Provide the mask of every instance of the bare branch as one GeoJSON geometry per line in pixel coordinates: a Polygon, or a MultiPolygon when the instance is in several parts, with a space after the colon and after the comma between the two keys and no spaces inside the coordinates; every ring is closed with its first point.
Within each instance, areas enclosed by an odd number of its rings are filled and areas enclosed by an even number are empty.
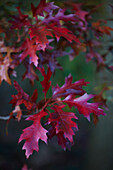
{"type": "MultiPolygon", "coordinates": [[[[0,120],[8,120],[10,117],[11,116],[0,116],[0,120]]],[[[25,118],[24,119],[32,115],[22,115],[21,118],[25,118]]],[[[16,119],[16,116],[13,115],[13,119],[16,119]]]]}

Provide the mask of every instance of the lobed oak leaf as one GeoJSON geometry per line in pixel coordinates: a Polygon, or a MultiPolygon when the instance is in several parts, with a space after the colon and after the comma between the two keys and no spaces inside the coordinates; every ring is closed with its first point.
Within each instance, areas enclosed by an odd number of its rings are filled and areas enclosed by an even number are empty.
{"type": "Polygon", "coordinates": [[[22,14],[21,9],[20,11],[20,7],[17,7],[17,11],[18,9],[19,16],[15,16],[11,15],[9,16],[13,18],[13,20],[11,20],[8,22],[12,24],[11,29],[16,29],[16,28],[20,29],[25,26],[29,26],[30,24],[29,20],[28,19],[28,15],[26,15],[22,14]]]}
{"type": "Polygon", "coordinates": [[[55,23],[57,23],[57,25],[61,25],[60,22],[61,20],[65,22],[72,21],[74,22],[76,19],[75,18],[75,14],[70,14],[66,15],[64,14],[66,10],[67,9],[63,9],[59,8],[57,14],[55,15],[53,15],[53,11],[50,12],[42,22],[43,23],[47,25],[48,24],[52,22],[55,23]]]}
{"type": "Polygon", "coordinates": [[[68,139],[64,137],[64,134],[61,130],[57,135],[58,143],[65,151],[67,147],[69,150],[70,150],[73,143],[71,143],[71,142],[67,140],[68,139]]]}
{"type": "Polygon", "coordinates": [[[34,3],[31,3],[31,7],[33,15],[33,17],[36,17],[36,15],[40,15],[43,16],[43,12],[46,11],[47,13],[52,12],[50,11],[58,8],[58,6],[54,5],[54,2],[52,2],[46,3],[46,0],[41,0],[38,6],[36,7],[32,4],[34,3]]]}
{"type": "Polygon", "coordinates": [[[87,101],[95,96],[95,95],[90,94],[89,96],[86,92],[85,94],[77,98],[73,99],[71,95],[68,95],[63,101],[63,102],[68,104],[69,108],[71,108],[73,106],[77,108],[80,114],[83,114],[89,121],[90,119],[90,114],[93,113],[98,116],[101,115],[105,115],[104,111],[102,110],[104,109],[99,108],[99,105],[101,104],[97,103],[88,103],[87,101]]]}
{"type": "Polygon", "coordinates": [[[36,90],[35,90],[32,97],[31,97],[26,93],[25,93],[18,83],[15,81],[14,82],[14,86],[15,88],[18,92],[18,94],[14,95],[12,95],[12,99],[13,98],[10,102],[10,104],[13,104],[13,107],[21,104],[24,104],[28,110],[30,110],[34,107],[35,108],[36,107],[36,103],[35,103],[38,96],[37,88],[36,90]]]}
{"type": "Polygon", "coordinates": [[[24,150],[25,148],[26,152],[26,154],[25,152],[27,158],[32,154],[35,149],[38,153],[39,149],[38,143],[39,139],[40,139],[46,143],[47,143],[47,134],[46,136],[47,130],[42,127],[41,122],[42,117],[46,116],[48,114],[43,110],[38,113],[27,118],[26,120],[30,120],[34,122],[33,123],[32,125],[28,127],[23,130],[23,135],[22,133],[19,139],[19,142],[23,141],[21,140],[26,140],[24,144],[22,149],[24,150]]]}
{"type": "Polygon", "coordinates": [[[65,106],[66,105],[57,106],[59,105],[54,105],[54,106],[50,108],[55,111],[51,113],[48,119],[48,123],[50,124],[50,123],[54,122],[57,124],[55,125],[56,133],[57,135],[59,132],[63,132],[65,138],[68,138],[71,143],[73,143],[73,138],[72,136],[74,135],[74,131],[71,129],[74,128],[78,129],[77,124],[73,121],[71,120],[73,119],[77,119],[77,118],[73,112],[66,112],[62,110],[65,106]]]}
{"type": "Polygon", "coordinates": [[[63,131],[61,131],[56,134],[56,130],[55,127],[56,123],[54,121],[53,123],[52,121],[51,126],[48,131],[47,135],[49,140],[54,136],[57,136],[58,144],[65,150],[66,150],[66,146],[69,150],[71,146],[71,142],[70,144],[68,140],[67,142],[67,138],[64,137],[64,135],[63,131]]]}
{"type": "Polygon", "coordinates": [[[80,43],[79,39],[69,30],[67,28],[61,27],[56,27],[55,24],[51,24],[47,26],[48,28],[52,29],[53,33],[54,33],[57,40],[58,42],[60,38],[60,37],[64,37],[65,38],[70,42],[72,42],[73,39],[76,43],[80,43]]]}
{"type": "Polygon", "coordinates": [[[65,78],[65,82],[63,86],[61,87],[60,88],[57,84],[56,86],[52,88],[53,94],[53,98],[64,97],[68,96],[69,94],[78,95],[82,95],[86,92],[82,89],[82,87],[87,85],[89,82],[85,82],[84,79],[82,79],[73,83],[72,82],[72,78],[71,73],[69,76],[65,78]]]}
{"type": "Polygon", "coordinates": [[[51,80],[49,83],[49,81],[51,77],[52,73],[49,67],[48,66],[47,75],[45,72],[44,67],[40,68],[39,66],[38,70],[39,69],[41,73],[44,78],[43,82],[42,80],[41,83],[43,88],[43,92],[44,92],[46,98],[47,91],[49,90],[49,89],[51,85],[51,80]]]}
{"type": "Polygon", "coordinates": [[[24,50],[23,51],[19,56],[21,59],[22,62],[29,54],[30,59],[29,63],[31,64],[32,62],[37,68],[38,62],[38,56],[36,54],[37,49],[37,45],[35,44],[33,43],[35,43],[34,39],[32,40],[29,39],[29,38],[25,38],[27,39],[25,40],[20,48],[20,50],[24,50]]]}
{"type": "Polygon", "coordinates": [[[40,45],[43,51],[44,51],[46,47],[49,43],[49,41],[46,36],[51,36],[52,37],[53,36],[51,32],[52,31],[50,31],[44,26],[40,26],[36,25],[38,26],[31,26],[33,27],[29,28],[30,32],[31,33],[29,33],[31,38],[35,37],[36,39],[36,43],[40,45]]]}

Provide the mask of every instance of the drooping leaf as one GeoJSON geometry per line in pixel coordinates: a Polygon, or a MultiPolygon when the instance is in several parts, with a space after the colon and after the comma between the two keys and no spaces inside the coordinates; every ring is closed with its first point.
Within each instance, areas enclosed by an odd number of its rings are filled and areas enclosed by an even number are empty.
{"type": "Polygon", "coordinates": [[[73,112],[66,112],[62,110],[65,106],[66,105],[57,106],[59,105],[54,105],[54,106],[50,108],[55,111],[51,113],[48,120],[49,123],[54,122],[57,124],[55,125],[56,133],[57,135],[59,132],[63,132],[65,138],[68,138],[71,143],[73,143],[73,137],[72,137],[74,134],[74,130],[73,132],[72,127],[78,129],[77,125],[73,120],[72,122],[72,117],[73,119],[77,119],[77,118],[73,112]]]}
{"type": "Polygon", "coordinates": [[[47,136],[48,134],[48,137],[49,141],[52,137],[57,136],[58,143],[65,151],[67,146],[68,149],[70,149],[72,144],[67,140],[68,139],[64,137],[64,133],[65,132],[61,131],[56,134],[56,129],[55,128],[56,122],[52,122],[51,125],[51,126],[48,131],[47,136]]]}
{"type": "Polygon", "coordinates": [[[51,85],[51,80],[49,83],[49,81],[51,77],[52,73],[49,67],[48,66],[47,75],[45,72],[44,67],[40,68],[39,69],[41,73],[44,78],[43,82],[42,80],[41,82],[43,89],[43,91],[46,97],[47,92],[49,89],[51,85]]]}
{"type": "Polygon", "coordinates": [[[74,98],[74,99],[70,96],[72,95],[67,96],[63,101],[63,102],[67,103],[70,108],[73,106],[77,108],[80,114],[83,114],[89,121],[90,119],[90,114],[93,113],[98,116],[101,115],[105,115],[104,111],[102,110],[104,109],[99,108],[99,105],[101,104],[97,103],[88,103],[87,101],[92,98],[94,97],[94,95],[85,93],[85,94],[77,98],[74,98]]]}
{"type": "Polygon", "coordinates": [[[27,118],[26,120],[30,120],[34,122],[33,123],[32,125],[28,127],[23,130],[23,134],[21,134],[19,141],[20,143],[22,140],[26,140],[24,144],[22,149],[24,150],[25,148],[26,152],[26,154],[25,152],[27,158],[32,154],[35,149],[38,153],[39,149],[39,145],[38,147],[39,138],[40,139],[46,143],[47,143],[47,134],[46,136],[47,131],[46,129],[42,127],[41,122],[42,117],[46,116],[48,114],[43,110],[38,113],[27,118]]]}

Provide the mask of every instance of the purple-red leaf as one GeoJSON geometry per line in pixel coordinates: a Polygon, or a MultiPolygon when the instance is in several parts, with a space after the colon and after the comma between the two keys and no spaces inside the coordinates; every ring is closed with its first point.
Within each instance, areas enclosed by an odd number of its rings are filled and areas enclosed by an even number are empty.
{"type": "Polygon", "coordinates": [[[41,73],[44,78],[43,82],[42,80],[41,82],[43,89],[44,94],[45,92],[45,97],[47,93],[47,92],[49,89],[51,85],[51,81],[49,81],[51,77],[52,73],[49,67],[48,68],[47,75],[45,72],[44,67],[40,68],[39,69],[41,73]]]}
{"type": "Polygon", "coordinates": [[[69,76],[65,78],[65,82],[63,86],[61,87],[60,88],[57,84],[56,86],[52,88],[53,94],[53,98],[61,97],[65,97],[69,95],[69,94],[80,95],[84,94],[85,92],[82,88],[82,87],[87,85],[89,82],[85,82],[84,79],[82,79],[73,83],[72,82],[72,78],[71,73],[69,76]]]}
{"type": "Polygon", "coordinates": [[[25,26],[29,26],[30,24],[29,20],[28,19],[28,15],[26,15],[22,14],[21,9],[20,11],[20,7],[17,7],[17,8],[19,15],[20,16],[15,16],[11,15],[11,18],[12,16],[13,20],[11,20],[8,22],[12,24],[11,28],[14,29],[18,28],[19,29],[20,29],[25,26]]]}
{"type": "Polygon", "coordinates": [[[22,77],[22,81],[23,80],[28,78],[33,87],[34,83],[34,80],[37,80],[38,82],[39,78],[35,71],[34,72],[33,64],[29,64],[27,61],[25,64],[26,70],[22,77]]]}
{"type": "Polygon", "coordinates": [[[47,26],[49,28],[53,30],[53,34],[54,33],[57,40],[58,42],[60,38],[60,37],[64,37],[66,39],[70,42],[72,42],[72,40],[73,40],[78,43],[80,43],[79,39],[69,30],[67,28],[61,27],[56,27],[55,24],[51,24],[47,26]]]}
{"type": "Polygon", "coordinates": [[[73,106],[74,106],[78,109],[79,113],[84,115],[89,121],[90,119],[90,114],[93,113],[98,116],[101,115],[105,115],[104,111],[102,110],[104,109],[99,108],[99,105],[101,104],[97,103],[88,103],[87,101],[92,98],[94,97],[94,95],[85,93],[85,94],[77,98],[73,99],[71,95],[67,96],[63,101],[63,102],[67,103],[70,108],[73,106]]]}
{"type": "Polygon", "coordinates": [[[40,26],[36,25],[38,26],[33,26],[28,30],[30,30],[30,34],[29,32],[31,38],[35,37],[36,39],[36,43],[40,45],[43,51],[44,51],[46,47],[49,43],[49,41],[46,36],[51,36],[52,37],[53,36],[51,32],[52,31],[49,31],[46,27],[42,26],[40,26]]]}
{"type": "Polygon", "coordinates": [[[51,113],[49,118],[48,121],[50,123],[54,122],[57,124],[55,125],[56,133],[57,135],[59,132],[63,132],[65,138],[68,138],[71,143],[73,143],[73,137],[72,137],[74,134],[74,130],[73,132],[72,127],[78,129],[77,124],[73,121],[71,120],[73,119],[77,119],[77,118],[73,112],[66,112],[62,110],[65,106],[66,105],[57,106],[59,105],[54,105],[51,109],[55,111],[51,113]]]}
{"type": "Polygon", "coordinates": [[[43,16],[43,12],[46,11],[48,13],[52,10],[56,9],[57,8],[59,7],[55,5],[54,6],[54,2],[46,3],[46,0],[41,0],[38,6],[36,8],[31,2],[31,6],[32,12],[34,17],[36,17],[36,15],[40,15],[43,16]]]}
{"type": "Polygon", "coordinates": [[[32,120],[33,122],[33,124],[32,125],[28,127],[23,130],[23,134],[21,134],[19,141],[20,143],[22,140],[26,140],[24,144],[22,149],[24,150],[25,148],[26,152],[26,157],[28,158],[33,152],[35,149],[38,153],[39,149],[38,143],[39,139],[40,139],[46,143],[47,143],[47,135],[46,137],[47,130],[42,127],[41,122],[41,118],[47,115],[47,113],[46,112],[42,110],[43,111],[41,111],[38,113],[27,118],[26,120],[32,120]]]}
{"type": "Polygon", "coordinates": [[[29,63],[31,64],[32,62],[37,68],[38,62],[38,56],[36,54],[37,49],[37,45],[35,43],[34,45],[34,40],[29,40],[31,39],[26,38],[26,40],[25,40],[20,48],[20,50],[24,50],[23,51],[19,56],[21,58],[21,62],[23,60],[29,55],[30,59],[29,63]]]}
{"type": "Polygon", "coordinates": [[[75,14],[72,14],[66,15],[63,13],[67,10],[66,9],[62,9],[60,8],[57,13],[56,15],[52,15],[54,14],[52,12],[48,14],[48,16],[41,22],[47,25],[48,24],[51,22],[57,23],[57,25],[61,25],[60,22],[61,20],[65,22],[72,21],[74,22],[75,20],[75,14]]]}
{"type": "Polygon", "coordinates": [[[13,95],[12,96],[13,99],[9,102],[14,105],[12,106],[14,107],[18,105],[23,104],[24,104],[28,110],[31,110],[34,105],[35,107],[36,98],[37,100],[38,94],[37,89],[35,90],[32,97],[31,97],[26,93],[25,93],[18,83],[15,81],[14,80],[14,85],[15,89],[19,92],[17,93],[19,94],[13,95]]]}
{"type": "Polygon", "coordinates": [[[48,132],[47,136],[48,134],[48,139],[50,139],[54,136],[57,136],[58,143],[65,151],[67,146],[68,149],[70,149],[70,148],[72,144],[68,141],[67,140],[64,136],[64,132],[62,131],[61,131],[56,134],[56,130],[55,127],[56,123],[54,122],[51,123],[51,128],[49,128],[48,132]]]}

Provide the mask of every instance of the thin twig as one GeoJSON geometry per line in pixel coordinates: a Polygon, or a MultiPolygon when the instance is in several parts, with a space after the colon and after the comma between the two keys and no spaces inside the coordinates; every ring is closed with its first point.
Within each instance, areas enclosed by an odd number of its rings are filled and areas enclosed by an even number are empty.
{"type": "MultiPolygon", "coordinates": [[[[0,116],[0,120],[8,120],[10,117],[11,116],[0,116]]],[[[32,115],[22,115],[21,118],[26,118],[32,115]]],[[[16,119],[16,116],[13,115],[13,118],[16,119]]]]}
{"type": "Polygon", "coordinates": [[[0,116],[0,119],[3,120],[7,120],[11,117],[9,116],[0,116]]]}

